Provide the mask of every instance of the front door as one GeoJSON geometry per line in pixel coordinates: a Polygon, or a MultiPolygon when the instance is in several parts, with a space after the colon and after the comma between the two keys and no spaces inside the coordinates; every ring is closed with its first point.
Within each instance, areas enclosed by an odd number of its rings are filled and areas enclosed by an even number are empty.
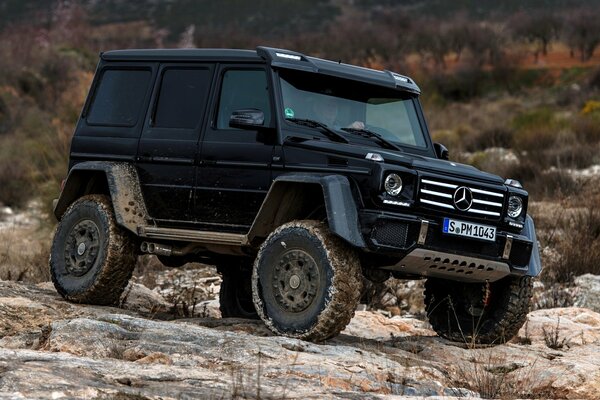
{"type": "Polygon", "coordinates": [[[158,81],[151,100],[151,105],[139,143],[137,162],[144,197],[150,216],[163,225],[176,225],[181,221],[190,219],[197,160],[199,134],[202,127],[214,69],[214,64],[163,64],[160,68],[158,81]]]}
{"type": "Polygon", "coordinates": [[[205,132],[201,150],[201,163],[196,190],[194,210],[196,220],[210,229],[228,230],[234,232],[247,232],[265,197],[271,182],[271,165],[274,147],[272,135],[256,130],[243,130],[229,127],[229,118],[234,110],[252,108],[262,110],[265,116],[265,126],[274,126],[271,87],[267,69],[257,66],[246,67],[221,65],[218,75],[219,81],[211,114],[212,119],[205,132]]]}

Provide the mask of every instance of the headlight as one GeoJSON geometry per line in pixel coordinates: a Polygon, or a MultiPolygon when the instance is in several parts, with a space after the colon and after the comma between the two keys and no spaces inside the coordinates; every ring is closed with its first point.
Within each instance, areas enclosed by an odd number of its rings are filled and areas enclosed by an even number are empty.
{"type": "Polygon", "coordinates": [[[516,218],[520,216],[522,212],[523,208],[523,202],[520,196],[511,196],[509,197],[508,210],[508,215],[512,218],[516,218]]]}
{"type": "Polygon", "coordinates": [[[392,196],[397,196],[402,191],[403,185],[402,178],[401,180],[400,176],[394,173],[390,173],[386,178],[384,184],[385,189],[388,194],[392,196]]]}

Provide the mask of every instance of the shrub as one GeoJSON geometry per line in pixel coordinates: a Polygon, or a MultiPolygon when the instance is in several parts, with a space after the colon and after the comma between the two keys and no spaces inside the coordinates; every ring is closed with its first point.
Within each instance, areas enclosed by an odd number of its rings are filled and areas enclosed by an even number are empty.
{"type": "Polygon", "coordinates": [[[463,149],[463,140],[459,130],[437,130],[432,132],[432,141],[440,143],[447,147],[451,153],[458,152],[463,149]]]}
{"type": "Polygon", "coordinates": [[[503,175],[504,177],[516,179],[521,182],[532,198],[536,200],[540,200],[544,198],[559,198],[579,193],[581,187],[569,173],[563,170],[557,169],[553,169],[545,171],[537,164],[528,160],[523,160],[518,164],[508,166],[503,175]]]}
{"type": "Polygon", "coordinates": [[[513,139],[513,145],[515,149],[529,151],[540,151],[551,147],[556,143],[557,137],[563,123],[557,119],[554,111],[547,108],[537,109],[517,115],[512,121],[511,125],[515,131],[513,139]]]}
{"type": "Polygon", "coordinates": [[[458,68],[453,74],[441,73],[433,74],[431,78],[431,82],[436,91],[441,94],[444,98],[454,101],[465,101],[480,95],[482,91],[486,77],[485,72],[480,68],[476,66],[466,66],[458,68]]]}
{"type": "Polygon", "coordinates": [[[593,207],[576,213],[572,219],[563,238],[557,247],[561,256],[555,270],[555,275],[558,281],[565,282],[571,281],[574,277],[587,273],[600,274],[600,213],[595,207],[595,205],[589,205],[593,207]]]}
{"type": "Polygon", "coordinates": [[[513,135],[514,133],[509,129],[505,127],[493,127],[486,130],[481,130],[470,136],[465,137],[464,144],[466,150],[471,151],[486,150],[484,149],[496,147],[507,148],[512,147],[513,135]]]}
{"type": "Polygon", "coordinates": [[[600,142],[600,102],[593,102],[599,105],[594,109],[588,105],[592,102],[588,102],[582,111],[583,116],[576,118],[573,122],[573,130],[577,139],[582,143],[589,144],[596,144],[600,142]]]}
{"type": "Polygon", "coordinates": [[[561,224],[561,233],[551,235],[555,243],[547,243],[553,245],[559,255],[558,259],[549,266],[544,273],[544,280],[551,282],[571,283],[575,277],[588,273],[595,274],[600,274],[600,212],[597,208],[598,198],[589,196],[586,206],[571,213],[567,217],[565,222],[561,224]]]}
{"type": "Polygon", "coordinates": [[[0,145],[0,203],[13,207],[20,206],[26,201],[30,194],[31,190],[28,179],[28,168],[24,157],[21,157],[17,144],[5,138],[0,145]]]}

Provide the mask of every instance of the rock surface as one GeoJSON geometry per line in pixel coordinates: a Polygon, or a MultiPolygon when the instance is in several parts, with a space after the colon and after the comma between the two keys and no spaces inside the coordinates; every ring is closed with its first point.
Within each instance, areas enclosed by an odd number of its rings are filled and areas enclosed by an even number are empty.
{"type": "Polygon", "coordinates": [[[474,349],[448,342],[435,336],[426,323],[411,317],[388,317],[372,312],[360,311],[339,337],[319,345],[271,335],[260,322],[234,319],[199,318],[164,320],[167,316],[156,312],[166,305],[157,293],[133,284],[121,308],[80,305],[64,302],[48,284],[32,286],[0,281],[0,398],[116,398],[120,399],[253,398],[382,398],[388,396],[455,396],[519,398],[600,398],[600,314],[584,308],[564,308],[534,311],[514,342],[496,347],[474,349]]]}
{"type": "Polygon", "coordinates": [[[585,274],[575,278],[575,284],[578,289],[575,298],[575,305],[591,309],[597,312],[600,312],[600,275],[585,274]]]}

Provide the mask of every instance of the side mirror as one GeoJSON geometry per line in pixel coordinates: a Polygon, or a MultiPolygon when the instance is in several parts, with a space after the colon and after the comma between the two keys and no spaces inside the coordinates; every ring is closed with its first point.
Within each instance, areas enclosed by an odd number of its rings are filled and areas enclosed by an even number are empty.
{"type": "Polygon", "coordinates": [[[434,143],[434,148],[437,158],[445,160],[449,160],[449,152],[447,148],[443,145],[439,143],[434,143]]]}
{"type": "Polygon", "coordinates": [[[241,109],[233,111],[230,117],[229,122],[229,126],[233,128],[246,129],[256,129],[264,126],[264,121],[265,119],[263,111],[256,109],[250,109],[241,109]]]}

